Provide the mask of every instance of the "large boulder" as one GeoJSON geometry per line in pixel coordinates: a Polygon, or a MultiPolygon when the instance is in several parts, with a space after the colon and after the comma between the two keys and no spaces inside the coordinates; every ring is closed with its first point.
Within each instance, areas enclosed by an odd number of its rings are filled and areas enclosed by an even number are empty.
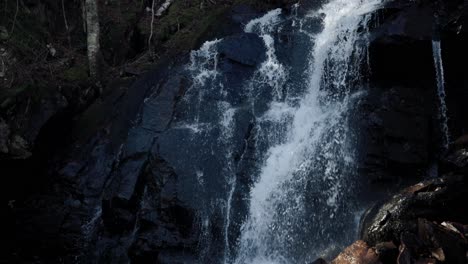
{"type": "MultiPolygon", "coordinates": [[[[465,202],[468,197],[468,179],[466,173],[454,172],[443,177],[425,181],[407,188],[383,204],[377,204],[366,213],[361,223],[361,236],[369,245],[375,248],[380,259],[384,263],[414,263],[419,261],[423,263],[466,263],[468,246],[466,230],[464,224],[468,223],[468,217],[466,213],[468,208],[465,202]]],[[[455,152],[452,156],[460,155],[455,152]]]]}

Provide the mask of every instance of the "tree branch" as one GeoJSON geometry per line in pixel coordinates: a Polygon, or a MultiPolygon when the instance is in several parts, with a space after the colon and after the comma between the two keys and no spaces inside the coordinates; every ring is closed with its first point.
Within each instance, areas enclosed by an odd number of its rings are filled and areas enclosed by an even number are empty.
{"type": "Polygon", "coordinates": [[[13,22],[12,27],[10,31],[10,35],[11,37],[14,31],[17,17],[19,9],[19,0],[16,0],[16,9],[13,22]]]}
{"type": "Polygon", "coordinates": [[[66,15],[65,10],[64,0],[61,1],[62,5],[62,9],[64,21],[66,32],[67,30],[67,35],[69,47],[71,48],[71,40],[69,28],[66,15]]]}
{"type": "Polygon", "coordinates": [[[152,0],[151,15],[150,33],[148,40],[148,47],[151,57],[153,57],[153,52],[151,46],[152,39],[153,33],[154,19],[155,15],[154,10],[155,1],[153,0],[152,0]]]}

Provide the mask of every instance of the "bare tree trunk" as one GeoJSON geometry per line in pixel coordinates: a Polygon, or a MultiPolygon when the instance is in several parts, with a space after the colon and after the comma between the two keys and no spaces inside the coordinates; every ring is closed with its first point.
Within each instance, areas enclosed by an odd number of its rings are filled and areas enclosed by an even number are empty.
{"type": "Polygon", "coordinates": [[[90,76],[94,78],[98,77],[99,64],[98,58],[100,50],[100,45],[99,41],[100,33],[99,23],[98,6],[98,0],[85,0],[86,29],[87,33],[87,51],[90,76]]]}
{"type": "Polygon", "coordinates": [[[162,16],[165,11],[169,8],[173,1],[174,0],[166,0],[157,11],[156,14],[157,18],[158,17],[162,16]]]}

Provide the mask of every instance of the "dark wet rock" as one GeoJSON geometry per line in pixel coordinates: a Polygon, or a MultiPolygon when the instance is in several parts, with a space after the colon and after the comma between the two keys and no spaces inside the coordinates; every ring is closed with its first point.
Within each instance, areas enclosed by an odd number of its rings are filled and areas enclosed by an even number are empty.
{"type": "Polygon", "coordinates": [[[374,184],[399,181],[397,179],[408,179],[420,177],[430,162],[432,150],[429,142],[432,137],[432,130],[430,124],[432,117],[429,94],[419,89],[417,93],[406,87],[396,86],[386,89],[381,88],[372,90],[365,97],[365,101],[360,105],[361,109],[358,122],[363,130],[360,134],[361,147],[360,154],[360,171],[366,175],[368,181],[374,184]]]}
{"type": "Polygon", "coordinates": [[[466,206],[462,201],[468,197],[468,192],[466,188],[468,183],[466,177],[462,175],[451,175],[439,179],[429,180],[406,189],[381,207],[375,215],[368,215],[362,227],[364,240],[373,245],[385,241],[399,241],[401,233],[417,233],[418,222],[418,218],[423,218],[435,221],[441,221],[468,222],[465,212],[466,206]]]}
{"type": "MultiPolygon", "coordinates": [[[[466,122],[459,122],[468,112],[465,103],[468,99],[466,91],[466,74],[461,73],[459,65],[465,64],[461,58],[466,56],[467,35],[461,30],[455,33],[455,28],[466,28],[466,1],[403,1],[389,1],[379,12],[378,26],[373,29],[369,41],[369,58],[367,67],[363,67],[365,75],[369,76],[370,84],[369,92],[361,106],[363,115],[358,122],[366,129],[359,133],[363,140],[360,166],[361,172],[367,176],[371,183],[384,186],[391,182],[410,182],[425,176],[429,167],[440,159],[443,153],[438,115],[437,91],[432,44],[432,40],[440,40],[445,71],[445,87],[447,96],[449,127],[450,133],[456,137],[466,132],[466,122]]],[[[440,173],[445,172],[441,166],[440,173]]]]}
{"type": "MultiPolygon", "coordinates": [[[[468,242],[465,225],[459,223],[468,223],[468,218],[466,214],[467,207],[465,201],[468,196],[468,179],[465,173],[452,171],[449,175],[425,181],[408,187],[384,203],[375,205],[364,214],[361,226],[361,236],[375,252],[378,259],[381,263],[466,263],[467,259],[468,242]]],[[[352,254],[359,254],[363,249],[352,249],[352,254]]],[[[351,261],[343,263],[354,263],[351,261]]]]}
{"type": "Polygon", "coordinates": [[[315,261],[310,263],[311,264],[327,264],[327,261],[322,258],[320,258],[316,260],[315,261]]]}
{"type": "Polygon", "coordinates": [[[361,127],[366,128],[360,134],[362,142],[360,171],[364,173],[372,184],[383,185],[392,182],[408,181],[423,176],[437,150],[436,145],[432,145],[428,142],[433,139],[437,128],[433,119],[436,114],[437,109],[433,107],[436,97],[435,92],[436,88],[435,77],[428,80],[427,76],[435,76],[432,52],[433,18],[433,5],[420,5],[406,1],[392,1],[380,11],[379,26],[372,31],[369,46],[369,59],[367,67],[363,67],[370,80],[370,87],[369,92],[361,106],[361,127]]]}
{"type": "Polygon", "coordinates": [[[379,210],[375,214],[371,213],[366,216],[362,226],[362,238],[376,249],[377,254],[383,263],[431,263],[445,262],[450,263],[467,263],[466,254],[468,246],[464,225],[458,223],[467,223],[466,206],[464,202],[468,196],[467,186],[468,182],[466,175],[448,175],[441,178],[426,181],[407,188],[399,194],[395,196],[382,206],[378,206],[379,210]],[[399,246],[397,252],[395,246],[399,246]]]}
{"type": "MultiPolygon", "coordinates": [[[[194,211],[202,211],[199,194],[194,192],[194,186],[198,185],[197,174],[202,173],[215,177],[221,169],[213,166],[210,171],[198,172],[196,166],[200,159],[206,159],[205,149],[200,149],[200,142],[192,140],[197,134],[189,128],[181,130],[179,121],[183,123],[186,114],[194,114],[185,109],[186,101],[179,100],[192,100],[185,95],[191,84],[187,80],[185,69],[183,65],[161,70],[165,73],[170,71],[170,75],[158,79],[151,77],[144,81],[146,87],[145,97],[139,97],[141,108],[134,114],[135,118],[120,146],[114,149],[113,154],[104,158],[108,165],[104,166],[102,161],[93,166],[92,170],[80,169],[81,178],[87,178],[94,184],[86,186],[86,190],[93,190],[88,196],[104,192],[102,204],[102,224],[96,227],[104,233],[97,242],[99,255],[114,254],[110,249],[115,235],[126,241],[124,247],[128,249],[128,256],[132,261],[141,262],[157,259],[161,263],[170,263],[171,259],[194,259],[196,255],[194,251],[200,230],[197,226],[200,220],[194,211]],[[94,169],[107,177],[89,177],[95,174],[94,169]]],[[[240,100],[242,92],[240,83],[253,72],[252,67],[245,65],[242,57],[235,57],[237,53],[248,52],[241,49],[246,48],[237,37],[223,39],[225,56],[220,57],[219,69],[226,78],[228,93],[232,93],[231,104],[243,104],[240,100]]],[[[241,147],[247,130],[251,116],[240,111],[234,116],[240,128],[235,132],[239,137],[234,139],[241,147]]],[[[256,36],[257,50],[246,57],[264,55],[263,42],[256,36]]],[[[73,161],[62,170],[68,172],[77,171],[73,161]]],[[[200,114],[207,121],[213,120],[213,112],[200,114]]],[[[205,183],[216,185],[214,177],[205,183]]],[[[212,142],[208,153],[216,146],[217,142],[212,142]]],[[[109,144],[103,141],[103,147],[109,144]]],[[[100,150],[94,146],[94,151],[100,150]]],[[[246,63],[258,63],[252,61],[246,63]]]]}
{"type": "Polygon", "coordinates": [[[125,200],[117,198],[115,198],[110,201],[106,200],[103,202],[102,209],[102,217],[103,223],[105,227],[108,231],[112,233],[119,234],[130,231],[134,228],[136,217],[133,209],[131,204],[125,200]]]}
{"type": "Polygon", "coordinates": [[[450,228],[449,224],[445,222],[439,224],[423,219],[418,219],[418,235],[421,241],[426,243],[425,247],[430,251],[428,255],[433,258],[441,262],[454,263],[466,263],[467,259],[468,242],[466,237],[455,228],[450,228]]]}
{"type": "Polygon", "coordinates": [[[241,4],[234,6],[229,12],[230,19],[234,24],[238,25],[239,32],[240,31],[242,31],[242,27],[247,24],[247,23],[253,19],[260,17],[262,15],[258,11],[251,6],[243,4],[241,4]]]}
{"type": "Polygon", "coordinates": [[[218,52],[223,56],[236,62],[246,65],[250,66],[254,66],[264,61],[266,57],[265,52],[266,51],[264,42],[257,34],[249,33],[244,33],[237,35],[228,37],[222,40],[218,45],[218,52]]]}
{"type": "MultiPolygon", "coordinates": [[[[468,244],[465,236],[461,234],[458,230],[447,228],[448,224],[444,222],[440,224],[419,218],[417,226],[417,232],[405,232],[401,233],[399,241],[399,254],[396,260],[399,263],[467,263],[466,253],[468,248],[468,244]]],[[[379,258],[386,259],[384,255],[379,255],[379,258]]],[[[388,262],[392,264],[396,262],[388,262]]]]}
{"type": "Polygon", "coordinates": [[[399,251],[397,246],[392,242],[383,242],[376,244],[375,249],[376,253],[379,257],[380,261],[384,264],[392,264],[397,262],[397,258],[399,254],[399,251]]]}

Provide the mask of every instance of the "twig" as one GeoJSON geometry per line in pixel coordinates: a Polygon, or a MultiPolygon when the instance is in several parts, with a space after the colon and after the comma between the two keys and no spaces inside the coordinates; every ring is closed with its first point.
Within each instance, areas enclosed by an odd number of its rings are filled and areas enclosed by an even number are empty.
{"type": "Polygon", "coordinates": [[[71,47],[71,40],[69,28],[66,15],[65,10],[64,0],[62,0],[61,3],[62,3],[62,7],[64,22],[67,33],[67,37],[69,46],[70,49],[71,47]]]}
{"type": "Polygon", "coordinates": [[[12,27],[10,31],[10,37],[13,34],[15,26],[18,13],[19,7],[19,0],[16,0],[16,9],[14,18],[12,27]]]}
{"type": "Polygon", "coordinates": [[[153,53],[151,47],[151,42],[153,34],[154,17],[155,16],[154,12],[154,8],[155,2],[156,1],[152,0],[151,15],[151,20],[150,31],[150,35],[148,39],[148,48],[150,52],[151,57],[153,53]]]}

